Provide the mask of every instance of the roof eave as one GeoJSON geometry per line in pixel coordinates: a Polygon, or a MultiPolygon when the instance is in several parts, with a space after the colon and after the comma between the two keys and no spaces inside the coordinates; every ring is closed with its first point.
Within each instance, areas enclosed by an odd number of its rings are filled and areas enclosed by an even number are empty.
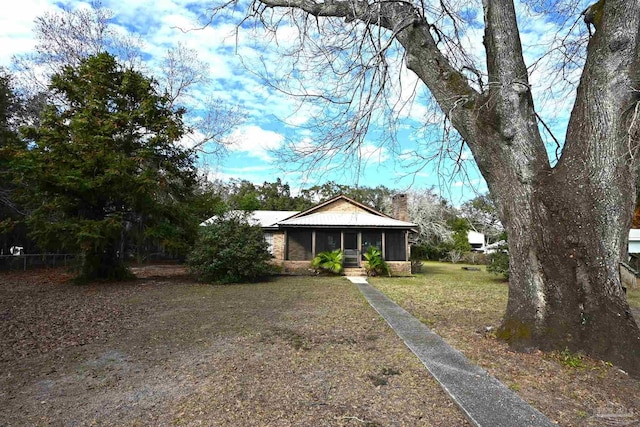
{"type": "Polygon", "coordinates": [[[331,229],[394,229],[407,230],[417,232],[418,230],[411,226],[396,226],[374,225],[309,225],[298,224],[294,225],[279,225],[279,229],[296,228],[308,228],[312,229],[316,228],[331,229]]]}

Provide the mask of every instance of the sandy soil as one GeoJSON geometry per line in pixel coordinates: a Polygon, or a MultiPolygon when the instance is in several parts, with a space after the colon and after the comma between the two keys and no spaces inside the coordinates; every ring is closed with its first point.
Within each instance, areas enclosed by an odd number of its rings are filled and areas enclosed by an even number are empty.
{"type": "Polygon", "coordinates": [[[171,425],[198,426],[465,426],[465,419],[427,372],[349,283],[341,278],[279,278],[269,284],[217,286],[195,283],[178,266],[137,267],[138,280],[119,284],[103,283],[81,286],[70,284],[68,274],[61,270],[0,273],[0,426],[54,425],[59,426],[111,426],[171,425]]]}

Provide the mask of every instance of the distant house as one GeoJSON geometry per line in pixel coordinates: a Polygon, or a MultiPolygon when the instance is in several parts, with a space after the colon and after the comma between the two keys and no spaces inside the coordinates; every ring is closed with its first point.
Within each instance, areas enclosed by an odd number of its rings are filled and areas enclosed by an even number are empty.
{"type": "Polygon", "coordinates": [[[339,195],[302,212],[286,211],[254,211],[250,217],[250,221],[261,226],[265,233],[265,239],[269,244],[276,264],[282,267],[285,272],[308,270],[312,259],[320,252],[339,249],[344,252],[344,268],[361,268],[364,254],[371,245],[379,248],[394,274],[410,274],[411,266],[409,259],[409,233],[416,230],[418,225],[408,222],[406,195],[398,195],[394,197],[394,218],[344,196],[339,195]]]}
{"type": "Polygon", "coordinates": [[[487,254],[490,254],[502,251],[506,251],[508,246],[507,242],[504,240],[500,240],[500,241],[490,244],[486,245],[485,247],[485,251],[483,251],[487,254]]]}
{"type": "Polygon", "coordinates": [[[485,235],[476,231],[469,230],[468,233],[468,240],[471,247],[472,251],[485,252],[485,235]]]}
{"type": "Polygon", "coordinates": [[[630,229],[629,233],[628,248],[628,253],[631,254],[640,254],[640,229],[630,229]]]}
{"type": "Polygon", "coordinates": [[[640,285],[640,229],[630,229],[628,237],[628,253],[629,257],[627,262],[622,262],[620,268],[621,281],[626,288],[637,289],[640,285]]]}

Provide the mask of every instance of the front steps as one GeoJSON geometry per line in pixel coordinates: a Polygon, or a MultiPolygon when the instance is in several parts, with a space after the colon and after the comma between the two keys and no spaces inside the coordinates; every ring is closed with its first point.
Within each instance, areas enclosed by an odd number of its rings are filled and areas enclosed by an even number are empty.
{"type": "Polygon", "coordinates": [[[343,274],[346,276],[366,276],[366,270],[363,268],[353,267],[343,268],[343,274]]]}

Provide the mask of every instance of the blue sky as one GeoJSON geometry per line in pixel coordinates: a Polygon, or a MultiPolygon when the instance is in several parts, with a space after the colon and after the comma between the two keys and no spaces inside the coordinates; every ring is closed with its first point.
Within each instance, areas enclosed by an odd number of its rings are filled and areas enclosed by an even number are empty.
{"type": "MultiPolygon", "coordinates": [[[[438,139],[439,135],[425,134],[419,129],[429,113],[424,96],[418,96],[411,108],[403,113],[406,121],[397,130],[398,147],[378,147],[374,131],[361,148],[364,167],[336,164],[334,169],[316,169],[305,175],[295,171],[296,166],[276,160],[271,151],[289,143],[299,146],[312,143],[314,136],[305,126],[313,112],[313,106],[296,104],[295,100],[266,86],[250,69],[261,63],[277,69],[283,61],[273,42],[264,42],[267,37],[258,29],[245,29],[236,35],[234,25],[241,15],[216,18],[209,26],[201,30],[184,32],[180,30],[196,28],[207,4],[180,0],[139,0],[120,2],[106,0],[101,4],[114,12],[114,24],[122,31],[140,35],[148,68],[151,73],[166,50],[179,43],[196,50],[200,59],[207,62],[211,82],[199,89],[197,97],[213,97],[241,107],[247,114],[247,120],[228,136],[231,145],[229,155],[222,159],[206,158],[203,164],[211,178],[235,178],[260,183],[281,178],[295,189],[333,180],[341,184],[370,186],[383,185],[400,190],[436,187],[442,195],[456,204],[487,190],[467,152],[462,153],[467,173],[450,176],[454,168],[450,161],[409,166],[416,157],[410,154],[413,149],[422,152],[421,142],[430,139],[438,139]]],[[[87,6],[81,1],[21,0],[13,5],[11,12],[0,16],[0,65],[10,66],[11,56],[32,50],[35,44],[32,31],[34,19],[47,11],[56,11],[62,6],[72,9],[87,6]]],[[[553,22],[541,18],[523,20],[520,24],[527,63],[533,64],[553,42],[550,38],[557,28],[553,22]]],[[[538,108],[548,113],[545,119],[558,136],[562,137],[571,99],[566,93],[545,93],[536,99],[538,108]]],[[[464,33],[464,41],[472,52],[482,52],[482,30],[479,26],[464,33]]],[[[550,65],[542,61],[532,70],[531,83],[542,88],[548,78],[545,74],[550,65]]],[[[277,34],[279,46],[286,45],[288,40],[296,35],[295,29],[283,27],[277,34]]],[[[416,82],[413,74],[403,69],[397,73],[405,88],[415,87],[416,82]]],[[[423,89],[418,85],[420,95],[423,89]]]]}

